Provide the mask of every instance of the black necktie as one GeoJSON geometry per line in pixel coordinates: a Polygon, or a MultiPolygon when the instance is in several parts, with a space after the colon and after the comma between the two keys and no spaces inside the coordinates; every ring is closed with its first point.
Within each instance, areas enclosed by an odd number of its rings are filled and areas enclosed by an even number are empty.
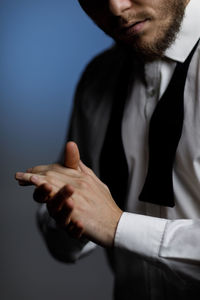
{"type": "MultiPolygon", "coordinates": [[[[145,182],[139,198],[139,200],[165,206],[173,207],[175,205],[174,200],[173,184],[172,171],[177,148],[182,132],[184,113],[184,90],[188,69],[192,58],[198,43],[197,43],[184,63],[177,63],[174,73],[166,91],[158,103],[150,121],[149,134],[149,161],[148,170],[145,182]]],[[[187,101],[191,101],[191,99],[187,99],[187,101]]]]}

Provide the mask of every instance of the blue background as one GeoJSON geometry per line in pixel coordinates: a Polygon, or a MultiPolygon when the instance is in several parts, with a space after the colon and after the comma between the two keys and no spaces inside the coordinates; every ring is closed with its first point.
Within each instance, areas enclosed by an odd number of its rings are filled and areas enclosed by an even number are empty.
{"type": "Polygon", "coordinates": [[[92,23],[79,6],[78,1],[73,0],[0,0],[0,7],[0,135],[1,139],[0,154],[0,179],[1,195],[0,228],[1,243],[0,250],[0,299],[5,300],[19,299],[24,300],[57,299],[55,300],[68,299],[72,300],[81,299],[111,299],[113,280],[111,272],[108,268],[101,248],[74,265],[67,265],[59,263],[50,256],[36,227],[35,217],[36,205],[32,200],[33,187],[22,188],[18,186],[14,179],[14,173],[35,165],[49,163],[56,161],[64,145],[75,87],[82,71],[91,58],[104,49],[111,45],[112,41],[92,23]]]}

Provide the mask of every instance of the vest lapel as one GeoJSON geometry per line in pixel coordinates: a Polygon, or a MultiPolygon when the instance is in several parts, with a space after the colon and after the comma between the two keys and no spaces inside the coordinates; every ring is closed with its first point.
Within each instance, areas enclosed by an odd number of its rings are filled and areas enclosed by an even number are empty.
{"type": "Polygon", "coordinates": [[[174,201],[173,182],[172,173],[173,175],[173,167],[177,148],[182,132],[184,116],[184,89],[189,66],[197,45],[197,43],[184,63],[177,63],[174,73],[166,91],[160,100],[151,118],[149,132],[149,161],[148,170],[145,182],[139,198],[139,200],[165,206],[173,207],[175,205],[174,201]]]}

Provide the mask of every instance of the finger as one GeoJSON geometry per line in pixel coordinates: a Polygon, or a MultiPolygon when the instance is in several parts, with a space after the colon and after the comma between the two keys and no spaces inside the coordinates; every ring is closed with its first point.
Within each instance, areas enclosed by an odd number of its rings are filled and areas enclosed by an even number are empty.
{"type": "Polygon", "coordinates": [[[80,221],[76,221],[75,223],[71,223],[67,226],[67,230],[70,235],[75,238],[79,238],[77,239],[81,238],[82,234],[83,235],[84,230],[83,225],[80,221]]]}
{"type": "Polygon", "coordinates": [[[30,173],[37,176],[40,175],[46,176],[51,178],[52,177],[60,177],[60,174],[62,177],[65,176],[75,177],[74,178],[80,177],[80,174],[77,170],[64,167],[64,166],[57,164],[53,164],[45,167],[45,166],[40,169],[40,167],[36,167],[31,169],[28,169],[26,173],[30,173]],[[32,172],[27,172],[30,171],[32,172]]]}
{"type": "Polygon", "coordinates": [[[33,175],[30,177],[30,182],[34,184],[35,186],[39,187],[39,186],[44,184],[47,183],[46,178],[45,176],[41,175],[35,175],[31,174],[33,175]]]}
{"type": "Polygon", "coordinates": [[[30,168],[27,169],[26,172],[27,173],[42,174],[52,168],[52,165],[40,165],[30,168]]]}
{"type": "MultiPolygon", "coordinates": [[[[79,182],[81,178],[81,173],[74,170],[64,168],[66,169],[65,173],[60,173],[53,171],[49,171],[45,176],[40,178],[41,181],[41,178],[50,184],[58,187],[59,189],[60,190],[64,185],[69,184],[74,186],[77,187],[79,182]],[[73,171],[77,173],[78,174],[70,174],[70,171],[73,171]]],[[[41,182],[36,180],[34,182],[39,184],[41,182]]],[[[34,175],[37,176],[39,175],[34,175]]]]}
{"type": "Polygon", "coordinates": [[[70,197],[67,201],[70,203],[68,204],[63,206],[61,210],[54,216],[54,218],[56,221],[57,225],[62,226],[60,227],[65,227],[70,223],[71,219],[71,215],[74,207],[73,202],[73,201],[70,197]]]}
{"type": "MultiPolygon", "coordinates": [[[[16,172],[15,179],[18,180],[19,185],[24,186],[36,185],[35,184],[34,179],[34,177],[32,181],[31,178],[33,175],[33,174],[18,172],[17,174],[16,172]]],[[[40,182],[42,182],[41,180],[40,182]]]]}
{"type": "Polygon", "coordinates": [[[74,169],[78,170],[79,167],[80,157],[78,146],[73,142],[68,142],[66,145],[65,152],[64,165],[65,167],[74,169]]]}
{"type": "Polygon", "coordinates": [[[32,168],[27,169],[27,171],[25,172],[30,173],[38,174],[42,175],[45,174],[49,171],[53,170],[57,170],[56,171],[64,167],[60,165],[55,163],[56,164],[42,165],[36,166],[32,168]]]}
{"type": "MultiPolygon", "coordinates": [[[[21,172],[17,172],[16,174],[15,172],[15,179],[19,181],[17,182],[21,185],[32,185],[32,184],[29,179],[30,179],[30,174],[29,176],[25,176],[26,173],[21,172]]],[[[32,174],[31,175],[32,177],[32,174]]]]}
{"type": "Polygon", "coordinates": [[[34,194],[33,192],[33,197],[36,202],[43,203],[47,202],[51,196],[51,195],[53,192],[53,187],[47,183],[43,184],[35,189],[34,194]]]}
{"type": "Polygon", "coordinates": [[[40,165],[33,167],[27,169],[26,172],[23,173],[29,173],[38,174],[42,175],[46,173],[47,171],[52,170],[57,168],[57,166],[60,167],[62,166],[58,164],[49,164],[47,165],[40,165]]]}
{"type": "Polygon", "coordinates": [[[21,186],[29,186],[34,184],[32,183],[21,180],[18,180],[18,184],[21,186]]]}
{"type": "Polygon", "coordinates": [[[66,209],[66,212],[69,207],[70,211],[72,207],[72,210],[74,206],[73,201],[70,197],[72,196],[73,192],[74,191],[69,190],[66,186],[60,190],[51,200],[48,204],[48,208],[51,210],[52,214],[56,214],[62,209],[66,209]]]}
{"type": "Polygon", "coordinates": [[[44,183],[44,176],[42,175],[34,175],[31,173],[17,172],[15,175],[15,179],[20,181],[21,182],[32,184],[36,184],[37,182],[44,183]]]}
{"type": "Polygon", "coordinates": [[[32,173],[26,173],[20,172],[16,173],[15,178],[20,182],[18,183],[22,186],[34,185],[37,187],[46,183],[48,183],[53,186],[57,188],[55,191],[56,192],[62,188],[66,183],[72,184],[76,186],[78,186],[77,185],[76,181],[72,180],[72,178],[78,178],[81,176],[77,174],[75,175],[67,174],[69,173],[68,171],[74,171],[65,168],[67,171],[67,172],[64,173],[66,174],[58,173],[53,171],[49,171],[48,175],[40,175],[38,174],[36,175],[32,173]]]}
{"type": "Polygon", "coordinates": [[[71,211],[71,207],[73,210],[73,202],[72,198],[70,201],[69,199],[72,195],[74,191],[72,187],[68,185],[66,185],[61,189],[56,194],[47,204],[47,208],[49,212],[50,216],[55,217],[57,213],[61,210],[62,206],[66,206],[65,207],[70,209],[71,211]]]}
{"type": "Polygon", "coordinates": [[[29,181],[30,183],[36,185],[34,186],[38,187],[45,184],[45,183],[51,185],[53,188],[55,194],[66,182],[62,182],[58,180],[55,179],[57,178],[50,179],[46,176],[42,175],[33,175],[33,173],[31,177],[30,175],[29,181]]]}
{"type": "Polygon", "coordinates": [[[61,175],[74,177],[76,178],[81,176],[79,171],[78,173],[77,170],[68,168],[61,166],[57,165],[59,166],[53,167],[52,168],[52,169],[42,173],[40,174],[43,175],[50,176],[55,174],[56,176],[56,173],[59,177],[61,175]]]}

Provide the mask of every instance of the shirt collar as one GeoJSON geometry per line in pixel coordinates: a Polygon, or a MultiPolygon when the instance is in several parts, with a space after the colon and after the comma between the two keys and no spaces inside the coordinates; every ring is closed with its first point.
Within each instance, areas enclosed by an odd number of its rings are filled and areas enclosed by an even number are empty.
{"type": "Polygon", "coordinates": [[[182,22],[181,28],[174,43],[165,51],[165,57],[166,57],[173,60],[181,62],[184,62],[187,57],[199,39],[200,37],[200,0],[190,0],[186,8],[184,18],[182,22]]]}

